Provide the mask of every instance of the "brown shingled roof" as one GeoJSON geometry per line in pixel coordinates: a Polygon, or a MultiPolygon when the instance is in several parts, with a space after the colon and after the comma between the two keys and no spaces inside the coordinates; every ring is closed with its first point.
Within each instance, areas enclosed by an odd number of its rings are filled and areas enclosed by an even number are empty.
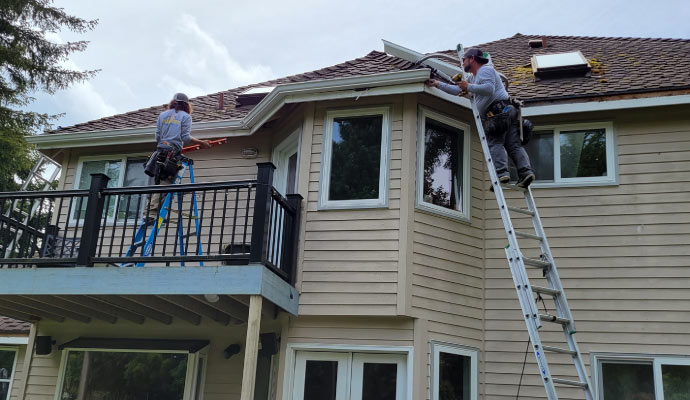
{"type": "MultiPolygon", "coordinates": [[[[511,83],[509,90],[510,94],[527,102],[590,98],[602,96],[690,89],[690,40],[670,39],[547,36],[547,48],[530,48],[528,41],[543,36],[517,34],[512,37],[475,46],[491,53],[496,68],[510,79],[511,83]],[[592,65],[591,76],[534,81],[530,64],[532,55],[575,51],[579,49],[592,65]]],[[[238,94],[252,87],[273,86],[281,84],[376,74],[418,68],[412,63],[375,50],[363,57],[318,70],[193,98],[194,112],[194,122],[204,122],[239,119],[247,115],[251,107],[237,107],[236,99],[238,94]],[[225,109],[217,110],[219,93],[224,93],[225,109]]],[[[49,133],[85,132],[153,126],[159,113],[164,110],[165,104],[71,126],[49,133]]],[[[455,50],[441,51],[456,56],[455,50]]]]}
{"type": "Polygon", "coordinates": [[[31,324],[30,323],[17,320],[8,317],[0,316],[0,334],[29,334],[31,324]]]}

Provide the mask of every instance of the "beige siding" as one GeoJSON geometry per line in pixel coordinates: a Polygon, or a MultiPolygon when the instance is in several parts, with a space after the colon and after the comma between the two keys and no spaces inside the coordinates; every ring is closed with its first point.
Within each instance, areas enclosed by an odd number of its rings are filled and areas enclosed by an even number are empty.
{"type": "MultiPolygon", "coordinates": [[[[690,284],[687,256],[690,243],[690,124],[686,109],[681,113],[671,110],[590,116],[594,120],[613,120],[616,134],[620,185],[597,187],[533,189],[534,194],[578,329],[577,336],[586,365],[590,364],[590,352],[616,352],[690,355],[690,339],[687,334],[690,329],[690,296],[687,289],[690,284]]],[[[486,399],[514,399],[528,338],[503,250],[506,240],[494,198],[487,196],[486,227],[486,300],[485,387],[486,399]]],[[[520,396],[544,398],[543,388],[538,377],[534,357],[530,353],[520,396]]],[[[557,375],[573,376],[574,372],[567,358],[549,357],[552,370],[557,375]]],[[[547,326],[543,335],[546,341],[562,340],[562,334],[547,326]]],[[[581,390],[559,390],[559,398],[581,398],[581,390]]],[[[527,230],[531,224],[528,218],[513,218],[516,229],[527,230]]],[[[522,251],[527,256],[538,256],[538,249],[526,240],[522,251]]],[[[531,274],[536,280],[541,273],[532,270],[531,274]]]]}
{"type": "Polygon", "coordinates": [[[301,163],[309,168],[308,185],[299,184],[305,188],[306,212],[301,256],[300,297],[300,315],[396,315],[398,284],[398,256],[399,246],[402,148],[402,98],[361,99],[357,101],[331,102],[316,105],[313,116],[305,117],[314,124],[306,124],[312,131],[304,130],[302,157],[310,153],[309,163],[301,163]],[[355,108],[369,106],[387,105],[391,107],[391,153],[389,189],[389,205],[386,209],[346,210],[317,210],[325,114],[330,109],[355,108]]]}
{"type": "MultiPolygon", "coordinates": [[[[204,319],[199,326],[173,322],[172,326],[153,322],[138,325],[126,322],[119,322],[115,325],[97,322],[87,324],[73,323],[41,323],[38,335],[51,335],[58,345],[79,337],[138,338],[169,339],[202,339],[209,340],[210,344],[207,348],[207,362],[204,387],[204,399],[211,400],[239,399],[241,387],[246,325],[222,326],[204,319]],[[228,359],[223,358],[223,351],[229,344],[238,343],[242,349],[240,353],[228,359]]],[[[34,400],[49,400],[54,398],[58,381],[60,363],[62,352],[53,345],[53,352],[47,356],[34,356],[29,376],[26,399],[34,400]]],[[[267,319],[261,321],[261,332],[280,332],[280,321],[267,319]]]]}

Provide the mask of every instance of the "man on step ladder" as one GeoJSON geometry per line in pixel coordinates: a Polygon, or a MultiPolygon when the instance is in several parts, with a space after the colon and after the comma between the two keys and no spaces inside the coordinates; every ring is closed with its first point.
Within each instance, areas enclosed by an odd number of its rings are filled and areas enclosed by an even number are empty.
{"type": "Polygon", "coordinates": [[[456,85],[447,84],[433,79],[427,80],[427,85],[438,88],[452,95],[458,95],[464,92],[468,92],[474,96],[476,106],[482,118],[482,123],[487,136],[491,153],[500,182],[507,183],[510,179],[507,156],[510,156],[517,168],[518,174],[517,187],[527,187],[536,179],[528,156],[522,145],[524,141],[521,138],[521,121],[518,110],[510,99],[499,74],[489,63],[488,57],[479,49],[469,49],[462,56],[462,63],[464,72],[473,74],[467,79],[458,79],[456,85]]]}

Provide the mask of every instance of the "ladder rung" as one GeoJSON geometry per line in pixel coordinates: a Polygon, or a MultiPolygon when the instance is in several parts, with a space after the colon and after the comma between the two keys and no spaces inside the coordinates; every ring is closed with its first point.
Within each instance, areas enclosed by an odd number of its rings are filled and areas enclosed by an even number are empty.
{"type": "Polygon", "coordinates": [[[524,257],[523,258],[524,264],[536,267],[545,268],[551,267],[551,263],[535,259],[524,257]]]}
{"type": "Polygon", "coordinates": [[[566,385],[582,387],[587,387],[587,384],[583,382],[569,380],[557,378],[552,378],[552,381],[555,383],[566,385]]]}
{"type": "Polygon", "coordinates": [[[568,349],[558,348],[559,347],[546,346],[542,346],[542,350],[558,353],[564,354],[568,354],[573,356],[577,354],[576,352],[568,349]]]}
{"type": "Polygon", "coordinates": [[[511,184],[507,183],[509,184],[502,184],[502,187],[506,189],[520,191],[524,192],[525,190],[525,188],[517,186],[516,184],[511,184]]]}
{"type": "Polygon", "coordinates": [[[547,322],[551,322],[560,324],[565,325],[570,323],[570,320],[563,318],[558,317],[550,314],[539,314],[539,317],[541,321],[547,322]]]}
{"type": "Polygon", "coordinates": [[[542,241],[543,239],[542,237],[537,235],[519,231],[515,230],[517,231],[514,231],[515,235],[520,237],[532,239],[542,241]]]}
{"type": "Polygon", "coordinates": [[[527,215],[534,216],[535,214],[534,212],[527,209],[525,209],[517,207],[508,206],[507,208],[511,211],[524,214],[527,215]]]}
{"type": "Polygon", "coordinates": [[[531,286],[533,292],[546,294],[554,296],[560,295],[561,293],[559,290],[555,289],[538,286],[531,286]]]}

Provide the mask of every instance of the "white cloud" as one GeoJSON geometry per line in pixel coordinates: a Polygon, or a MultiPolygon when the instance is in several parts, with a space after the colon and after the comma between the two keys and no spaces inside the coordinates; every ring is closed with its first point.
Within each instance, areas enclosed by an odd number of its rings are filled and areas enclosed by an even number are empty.
{"type": "Polygon", "coordinates": [[[170,93],[182,91],[191,96],[201,95],[207,93],[271,79],[274,75],[270,67],[262,65],[253,65],[243,66],[232,56],[227,46],[200,27],[195,17],[188,14],[183,14],[180,19],[181,23],[174,38],[167,38],[164,43],[165,71],[161,76],[158,87],[166,88],[170,93]]]}

